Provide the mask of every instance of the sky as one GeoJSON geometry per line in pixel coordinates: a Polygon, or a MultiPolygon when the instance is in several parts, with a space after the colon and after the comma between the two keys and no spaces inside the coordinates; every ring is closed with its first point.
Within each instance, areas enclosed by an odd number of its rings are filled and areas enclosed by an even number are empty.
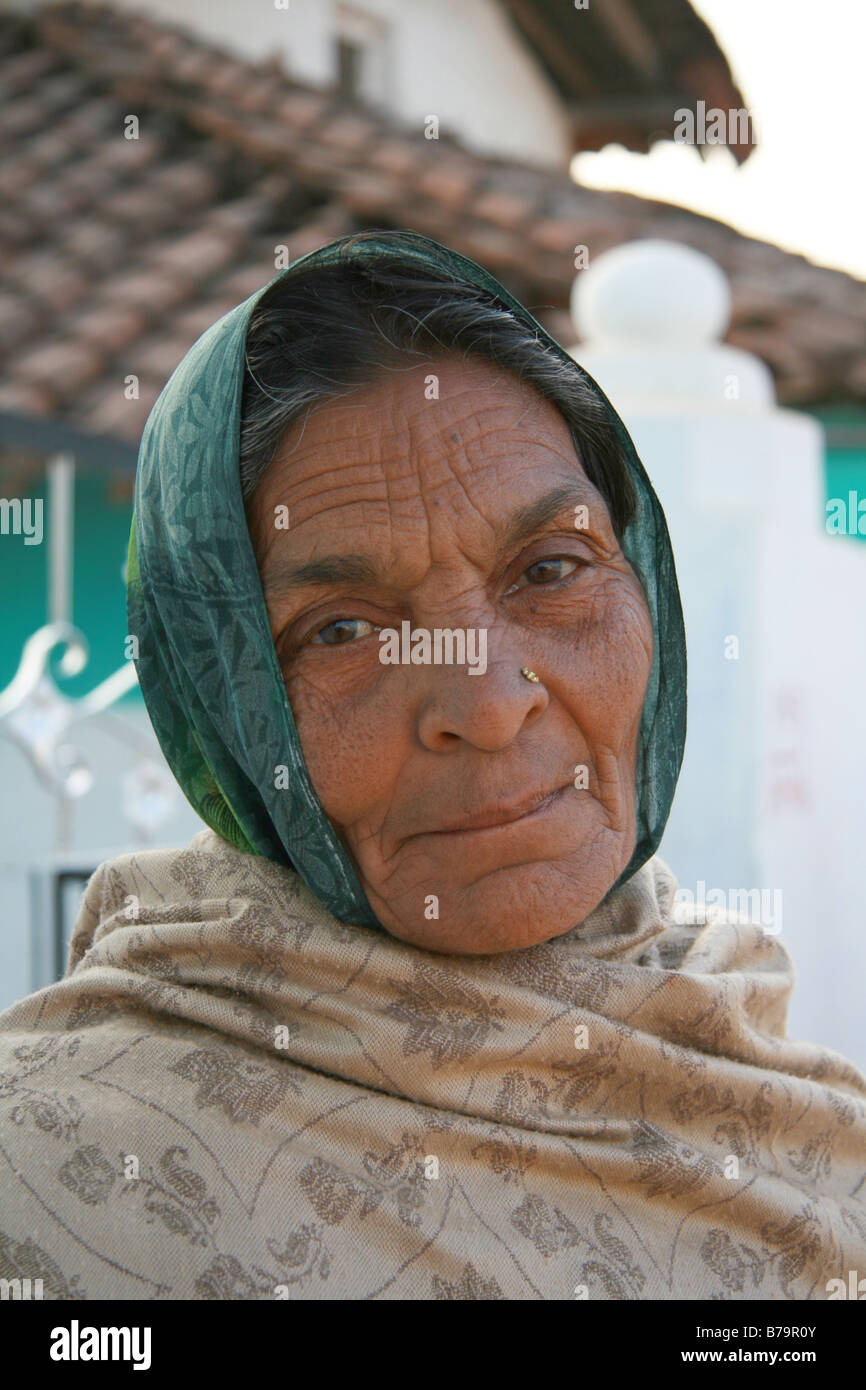
{"type": "Polygon", "coordinates": [[[866,2],[860,0],[712,0],[691,0],[693,7],[709,24],[727,57],[747,108],[756,115],[761,143],[741,168],[722,147],[705,147],[710,158],[704,162],[695,148],[663,140],[648,154],[631,154],[618,145],[575,157],[573,175],[588,186],[620,190],[677,203],[732,224],[740,230],[866,280],[866,161],[863,126],[863,71],[866,58],[866,2]]]}

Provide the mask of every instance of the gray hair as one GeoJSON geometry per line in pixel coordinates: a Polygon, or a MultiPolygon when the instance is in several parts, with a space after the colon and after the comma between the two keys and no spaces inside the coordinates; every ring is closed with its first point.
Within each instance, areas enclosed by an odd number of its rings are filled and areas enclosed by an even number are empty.
{"type": "Polygon", "coordinates": [[[397,255],[374,263],[311,264],[273,282],[255,307],[247,331],[240,434],[240,474],[243,499],[247,506],[276,453],[286,429],[320,405],[378,379],[382,373],[450,352],[488,361],[527,382],[559,409],[570,429],[580,463],[605,500],[618,539],[635,514],[635,490],[608,410],[588,382],[492,293],[413,264],[397,255]]]}

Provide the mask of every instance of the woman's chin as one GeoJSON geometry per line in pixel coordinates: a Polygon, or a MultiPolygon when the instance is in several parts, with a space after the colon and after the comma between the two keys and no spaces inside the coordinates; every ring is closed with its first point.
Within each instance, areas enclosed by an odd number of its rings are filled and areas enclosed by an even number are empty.
{"type": "Polygon", "coordinates": [[[416,904],[410,912],[395,910],[391,904],[375,903],[380,922],[390,935],[426,950],[449,954],[493,954],[531,947],[564,934],[585,919],[601,901],[618,877],[619,869],[601,866],[597,856],[588,856],[584,865],[572,861],[529,862],[500,869],[461,883],[453,875],[446,891],[439,894],[413,895],[416,904]]]}

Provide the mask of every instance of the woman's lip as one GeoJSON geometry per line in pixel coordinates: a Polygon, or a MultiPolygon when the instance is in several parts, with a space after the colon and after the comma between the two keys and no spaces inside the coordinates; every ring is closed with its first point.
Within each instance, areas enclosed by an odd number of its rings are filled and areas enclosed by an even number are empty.
{"type": "Polygon", "coordinates": [[[490,809],[465,818],[453,825],[440,829],[418,832],[422,834],[449,835],[470,833],[509,825],[544,811],[567,787],[563,786],[555,789],[539,798],[525,800],[515,807],[508,809],[500,808],[490,809]]]}

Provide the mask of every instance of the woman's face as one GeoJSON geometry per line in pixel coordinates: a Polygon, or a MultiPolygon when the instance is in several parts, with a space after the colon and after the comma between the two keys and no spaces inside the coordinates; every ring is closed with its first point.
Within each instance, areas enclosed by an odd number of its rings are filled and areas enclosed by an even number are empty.
{"type": "MultiPolygon", "coordinates": [[[[635,842],[635,767],[638,726],[652,659],[652,627],[644,594],[615,537],[605,504],[579,465],[567,425],[555,407],[518,379],[486,363],[447,357],[394,373],[320,409],[288,432],[250,507],[250,526],[275,643],[311,780],[356,868],[372,908],[390,934],[433,951],[489,954],[534,945],[571,929],[599,903],[630,860],[635,842]],[[396,643],[382,644],[379,629],[396,629],[430,633],[430,656],[436,657],[435,629],[463,630],[468,640],[466,665],[440,662],[382,662],[380,655],[401,656],[396,643]],[[523,666],[538,674],[538,684],[520,674],[523,666]]],[[[420,637],[408,647],[425,656],[420,637]]]]}

